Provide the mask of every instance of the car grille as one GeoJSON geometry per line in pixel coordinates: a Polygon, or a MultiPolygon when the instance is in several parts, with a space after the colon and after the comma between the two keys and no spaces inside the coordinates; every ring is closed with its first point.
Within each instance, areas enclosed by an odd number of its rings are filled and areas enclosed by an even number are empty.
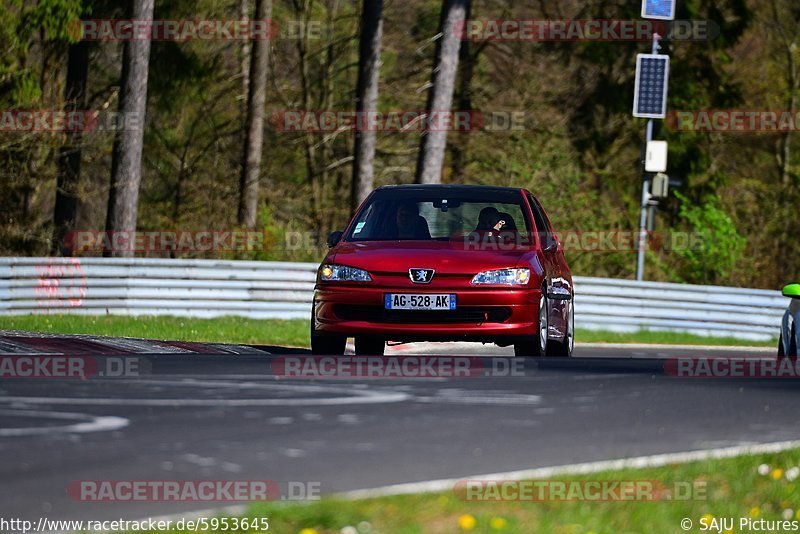
{"type": "Polygon", "coordinates": [[[465,307],[450,311],[422,311],[400,310],[387,310],[379,307],[350,305],[335,305],[334,312],[337,317],[342,320],[371,322],[376,323],[425,324],[470,323],[503,323],[511,317],[511,309],[507,307],[465,307]]]}

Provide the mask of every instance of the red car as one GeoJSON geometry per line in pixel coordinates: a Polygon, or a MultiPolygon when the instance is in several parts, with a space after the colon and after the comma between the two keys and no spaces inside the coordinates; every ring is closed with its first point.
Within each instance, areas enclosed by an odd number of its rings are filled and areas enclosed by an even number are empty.
{"type": "Polygon", "coordinates": [[[354,337],[356,354],[383,355],[386,342],[447,341],[473,341],[514,347],[517,356],[571,356],[574,338],[573,283],[560,243],[541,204],[529,191],[517,188],[452,185],[405,185],[378,188],[366,199],[344,232],[335,232],[327,238],[330,249],[318,271],[311,323],[312,352],[316,354],[343,355],[347,337],[354,337]]]}

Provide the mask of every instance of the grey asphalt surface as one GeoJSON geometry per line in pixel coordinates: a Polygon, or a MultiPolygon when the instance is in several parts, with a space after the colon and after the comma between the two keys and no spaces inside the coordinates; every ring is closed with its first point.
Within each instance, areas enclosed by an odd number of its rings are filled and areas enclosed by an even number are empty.
{"type": "MultiPolygon", "coordinates": [[[[525,360],[522,375],[424,379],[356,379],[310,380],[275,376],[276,353],[287,353],[283,349],[175,344],[155,350],[144,342],[52,337],[37,343],[19,333],[0,332],[0,355],[41,354],[94,354],[99,362],[140,352],[141,376],[122,378],[94,377],[87,379],[0,379],[0,500],[4,514],[27,519],[133,519],[222,506],[231,503],[163,502],[83,502],[66,495],[71,480],[258,480],[318,482],[323,494],[395,484],[672,452],[800,439],[797,381],[678,379],[663,372],[666,357],[708,355],[769,357],[771,353],[686,349],[577,347],[574,360],[525,360]],[[73,423],[91,423],[77,429],[73,423]]],[[[444,345],[425,348],[404,347],[399,354],[509,355],[508,350],[478,345],[444,345]]]]}

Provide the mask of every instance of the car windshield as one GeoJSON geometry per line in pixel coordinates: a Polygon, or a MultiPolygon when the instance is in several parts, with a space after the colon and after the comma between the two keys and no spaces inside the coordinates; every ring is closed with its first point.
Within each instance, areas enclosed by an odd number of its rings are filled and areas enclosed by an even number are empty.
{"type": "Polygon", "coordinates": [[[403,191],[384,190],[376,192],[357,216],[347,237],[347,241],[444,241],[467,238],[476,234],[510,237],[519,242],[527,242],[530,236],[531,225],[524,208],[522,193],[514,191],[490,192],[478,190],[424,192],[419,190],[403,191]]]}

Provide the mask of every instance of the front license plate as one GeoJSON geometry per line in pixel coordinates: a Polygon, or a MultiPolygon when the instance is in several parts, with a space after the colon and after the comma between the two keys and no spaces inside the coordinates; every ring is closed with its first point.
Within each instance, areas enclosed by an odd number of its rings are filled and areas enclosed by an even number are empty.
{"type": "Polygon", "coordinates": [[[431,311],[452,310],[456,309],[456,294],[385,294],[385,309],[390,310],[427,310],[431,311]]]}

